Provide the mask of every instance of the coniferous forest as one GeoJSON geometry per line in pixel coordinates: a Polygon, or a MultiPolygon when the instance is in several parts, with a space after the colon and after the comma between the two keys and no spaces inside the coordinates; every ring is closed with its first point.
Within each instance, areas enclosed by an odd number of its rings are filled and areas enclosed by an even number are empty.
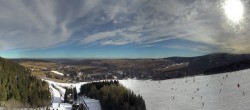
{"type": "Polygon", "coordinates": [[[71,103],[72,105],[73,101],[76,101],[78,97],[77,98],[77,94],[78,96],[77,91],[75,87],[73,88],[66,88],[66,90],[64,96],[64,103],[71,103]]]}
{"type": "Polygon", "coordinates": [[[11,107],[42,107],[46,106],[50,104],[51,96],[48,84],[44,81],[40,80],[33,76],[31,76],[31,72],[22,66],[3,58],[0,58],[0,92],[1,90],[0,97],[0,106],[6,106],[11,104],[11,107]]]}
{"type": "Polygon", "coordinates": [[[80,89],[80,95],[84,95],[88,97],[97,99],[100,101],[102,109],[105,110],[146,110],[146,106],[143,98],[142,97],[142,96],[134,94],[131,90],[129,90],[123,86],[117,81],[104,81],[102,82],[94,82],[82,85],[80,89]]]}

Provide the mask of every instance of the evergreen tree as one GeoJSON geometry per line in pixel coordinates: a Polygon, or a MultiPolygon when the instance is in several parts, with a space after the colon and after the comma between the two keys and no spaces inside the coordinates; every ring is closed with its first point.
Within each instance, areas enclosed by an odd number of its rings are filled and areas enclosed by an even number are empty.
{"type": "Polygon", "coordinates": [[[75,87],[74,88],[73,90],[74,94],[74,99],[76,102],[77,98],[77,91],[75,87]]]}
{"type": "Polygon", "coordinates": [[[124,86],[120,85],[118,81],[104,81],[102,82],[94,82],[82,85],[80,89],[80,95],[85,95],[91,98],[94,98],[99,100],[101,104],[103,110],[146,110],[146,106],[144,101],[141,95],[135,95],[132,91],[125,88],[124,86]]]}
{"type": "Polygon", "coordinates": [[[45,106],[50,104],[50,97],[51,97],[48,84],[38,79],[37,79],[33,76],[31,76],[31,72],[22,66],[15,63],[2,58],[0,58],[0,92],[1,90],[0,97],[0,101],[6,101],[14,99],[15,100],[19,102],[23,103],[23,105],[28,105],[28,104],[34,107],[38,107],[45,106]]]}
{"type": "Polygon", "coordinates": [[[1,85],[0,88],[1,93],[0,96],[0,101],[4,101],[7,100],[7,92],[4,86],[1,85]]]}

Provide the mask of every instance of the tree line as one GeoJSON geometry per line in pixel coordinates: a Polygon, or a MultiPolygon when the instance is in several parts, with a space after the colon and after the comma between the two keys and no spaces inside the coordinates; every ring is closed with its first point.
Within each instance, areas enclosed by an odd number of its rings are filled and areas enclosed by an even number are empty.
{"type": "Polygon", "coordinates": [[[73,101],[76,101],[78,97],[78,95],[75,87],[73,88],[66,88],[66,90],[64,96],[64,103],[73,103],[73,101]]]}
{"type": "Polygon", "coordinates": [[[84,95],[91,98],[97,99],[100,101],[102,109],[105,110],[146,110],[146,107],[145,102],[141,95],[137,95],[135,94],[130,90],[126,88],[119,83],[119,81],[103,81],[101,82],[94,82],[82,85],[80,89],[80,95],[84,95]]]}
{"type": "MultiPolygon", "coordinates": [[[[21,103],[22,107],[42,107],[46,106],[50,104],[51,96],[48,84],[44,81],[40,80],[35,77],[31,75],[31,71],[28,70],[24,67],[8,60],[3,58],[0,58],[0,92],[1,90],[0,97],[0,106],[5,106],[5,104],[9,101],[14,100],[17,102],[21,103]]],[[[12,105],[13,108],[16,105],[12,105]]]]}

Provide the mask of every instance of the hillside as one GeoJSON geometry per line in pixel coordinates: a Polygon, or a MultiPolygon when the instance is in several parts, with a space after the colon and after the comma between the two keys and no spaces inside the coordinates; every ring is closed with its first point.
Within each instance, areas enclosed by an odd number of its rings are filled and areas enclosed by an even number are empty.
{"type": "Polygon", "coordinates": [[[0,99],[0,106],[9,107],[19,108],[20,107],[43,107],[49,105],[51,96],[50,93],[48,84],[46,82],[36,79],[36,77],[32,76],[31,75],[30,71],[29,71],[22,66],[19,65],[11,61],[7,60],[3,58],[0,58],[0,92],[1,90],[0,99]]]}
{"type": "Polygon", "coordinates": [[[164,58],[165,61],[169,61],[175,64],[184,63],[188,63],[188,66],[170,71],[159,72],[154,75],[153,78],[154,79],[167,79],[176,78],[180,77],[197,75],[202,74],[215,74],[223,72],[228,72],[240,70],[248,68],[250,68],[250,64],[247,63],[250,61],[250,55],[248,54],[236,54],[220,53],[216,53],[214,54],[210,54],[202,56],[192,57],[176,57],[164,58]],[[232,68],[233,66],[233,69],[229,69],[232,68]]]}
{"type": "Polygon", "coordinates": [[[250,75],[250,69],[246,69],[244,70],[217,74],[209,75],[205,75],[173,79],[157,81],[149,80],[136,80],[132,79],[126,80],[120,80],[119,82],[128,88],[132,90],[137,94],[141,94],[145,101],[148,110],[249,110],[250,106],[249,104],[250,102],[250,79],[249,81],[250,75]]]}
{"type": "MultiPolygon", "coordinates": [[[[69,75],[71,77],[63,77],[69,80],[73,79],[75,80],[77,76],[77,73],[83,73],[79,81],[90,81],[94,79],[97,80],[102,79],[111,78],[115,76],[120,79],[127,78],[148,79],[161,80],[174,78],[178,78],[187,76],[191,76],[203,74],[216,74],[222,72],[228,72],[240,70],[250,68],[250,54],[237,54],[219,53],[210,54],[201,56],[189,57],[175,57],[152,59],[45,59],[31,59],[33,60],[27,59],[11,59],[28,68],[46,68],[55,69],[69,75]]],[[[45,77],[47,71],[42,70],[40,71],[32,71],[32,75],[39,77],[45,77]]]]}

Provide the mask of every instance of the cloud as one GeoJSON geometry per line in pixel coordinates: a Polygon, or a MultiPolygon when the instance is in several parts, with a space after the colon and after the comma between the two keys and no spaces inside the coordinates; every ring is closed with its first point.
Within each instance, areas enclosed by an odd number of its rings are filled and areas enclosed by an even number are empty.
{"type": "Polygon", "coordinates": [[[100,32],[96,34],[91,35],[83,39],[81,42],[85,44],[98,41],[99,40],[103,39],[117,36],[118,33],[123,31],[119,29],[117,30],[116,30],[105,32],[100,32]]]}
{"type": "Polygon", "coordinates": [[[177,49],[184,50],[188,50],[200,52],[206,53],[210,53],[211,51],[216,52],[221,52],[221,50],[217,50],[215,47],[207,45],[197,44],[178,44],[180,45],[175,44],[173,45],[162,46],[162,47],[167,48],[177,49]]]}
{"type": "Polygon", "coordinates": [[[110,40],[102,42],[103,45],[124,45],[129,43],[130,42],[122,41],[117,41],[110,40]]]}
{"type": "Polygon", "coordinates": [[[96,33],[92,35],[90,35],[81,40],[81,43],[86,44],[95,42],[93,43],[95,43],[99,41],[101,44],[106,45],[123,45],[134,42],[140,42],[142,35],[141,33],[137,32],[138,28],[142,28],[143,27],[138,27],[132,26],[128,28],[126,28],[118,29],[110,31],[100,32],[96,33]],[[114,40],[109,40],[112,39],[114,40]]]}
{"type": "MultiPolygon", "coordinates": [[[[246,30],[250,27],[246,24],[250,24],[244,19],[240,24],[234,24],[227,19],[222,8],[224,1],[209,1],[205,0],[197,1],[173,0],[159,0],[153,1],[149,0],[147,1],[143,1],[137,2],[136,6],[132,5],[119,5],[119,9],[115,10],[115,12],[111,12],[112,19],[118,19],[117,15],[124,16],[129,16],[130,22],[124,21],[123,22],[131,25],[122,27],[121,29],[110,29],[92,34],[83,39],[83,41],[90,39],[97,39],[87,43],[98,41],[101,45],[104,42],[110,42],[110,38],[115,37],[118,39],[129,39],[131,40],[123,40],[127,42],[123,44],[134,43],[145,45],[146,44],[154,44],[165,41],[173,39],[180,39],[201,43],[208,46],[206,47],[211,49],[206,49],[203,47],[198,50],[204,49],[204,51],[219,52],[243,53],[250,52],[249,45],[250,38],[248,37],[250,33],[246,30]],[[137,27],[137,29],[132,31],[137,34],[132,34],[131,31],[122,31],[125,29],[129,30],[132,27],[137,27]],[[112,36],[106,37],[104,33],[112,34],[112,36]],[[124,35],[128,35],[131,34],[131,35],[130,37],[124,35]],[[134,39],[130,39],[133,35],[134,39]],[[123,37],[120,33],[124,34],[123,37]],[[128,12],[127,9],[131,9],[128,12]]],[[[245,18],[249,17],[246,10],[245,18]]],[[[111,45],[116,43],[110,43],[111,45]]],[[[120,40],[115,41],[120,42],[120,40]]],[[[116,8],[117,4],[114,8],[116,8]]]]}
{"type": "Polygon", "coordinates": [[[78,0],[70,2],[63,0],[59,1],[51,0],[41,0],[43,1],[35,0],[14,0],[10,1],[8,0],[0,1],[0,43],[5,45],[1,45],[1,50],[16,49],[27,49],[48,48],[69,40],[71,36],[75,31],[77,29],[69,27],[69,25],[86,14],[98,4],[98,0],[92,0],[82,1],[78,0]]]}
{"type": "MultiPolygon", "coordinates": [[[[245,11],[243,20],[237,24],[235,24],[225,17],[223,8],[222,8],[224,1],[210,0],[124,0],[120,1],[114,0],[75,0],[70,2],[67,0],[40,0],[2,0],[0,3],[0,50],[17,49],[26,49],[49,48],[53,46],[56,46],[61,43],[66,43],[74,39],[81,39],[79,40],[74,40],[75,45],[80,43],[83,46],[91,44],[100,46],[107,45],[125,45],[136,44],[135,46],[143,47],[152,46],[174,39],[186,40],[195,43],[203,44],[203,46],[199,45],[197,50],[201,50],[213,52],[250,53],[249,45],[250,38],[249,25],[249,14],[247,5],[244,6],[245,11]]],[[[192,49],[196,46],[187,46],[188,48],[192,49]]],[[[177,47],[182,44],[176,44],[177,47]]]]}
{"type": "Polygon", "coordinates": [[[64,41],[67,40],[68,36],[69,36],[70,32],[66,27],[66,25],[61,22],[58,22],[56,17],[54,14],[54,10],[55,3],[46,0],[42,1],[34,1],[30,2],[21,0],[15,1],[3,0],[0,4],[0,43],[4,45],[2,49],[27,48],[41,48],[53,45],[64,41]]]}

